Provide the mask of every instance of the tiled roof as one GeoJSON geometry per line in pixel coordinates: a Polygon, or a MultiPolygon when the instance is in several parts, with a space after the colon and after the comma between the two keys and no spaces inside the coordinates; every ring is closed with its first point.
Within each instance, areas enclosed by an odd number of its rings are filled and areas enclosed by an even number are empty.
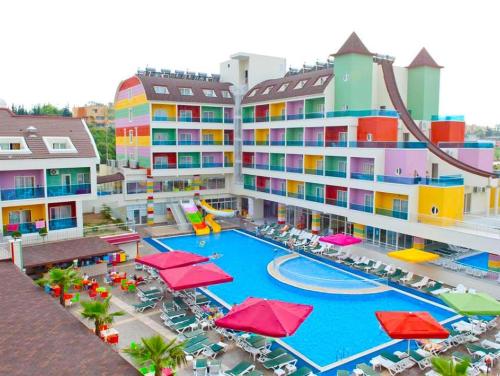
{"type": "Polygon", "coordinates": [[[59,304],[57,300],[44,293],[42,289],[34,285],[33,281],[9,261],[0,262],[0,300],[2,304],[0,326],[0,344],[2,351],[0,358],[0,374],[14,376],[39,375],[121,376],[138,375],[138,371],[109,346],[103,342],[59,304]]]}
{"type": "Polygon", "coordinates": [[[369,51],[355,32],[353,32],[346,41],[335,54],[332,54],[334,57],[348,54],[350,54],[373,55],[373,53],[369,51]]]}
{"type": "Polygon", "coordinates": [[[432,67],[437,68],[442,68],[444,67],[437,64],[437,63],[425,48],[422,48],[417,55],[413,60],[407,67],[408,68],[412,68],[424,66],[432,67]]]}
{"type": "Polygon", "coordinates": [[[155,101],[185,102],[196,103],[219,104],[233,105],[234,101],[233,97],[229,98],[223,98],[221,90],[229,91],[230,83],[212,82],[208,81],[170,78],[137,75],[136,77],[140,80],[145,90],[147,99],[155,101]],[[159,94],[154,91],[154,86],[167,86],[169,94],[159,94]],[[178,88],[191,88],[193,92],[192,96],[181,95],[178,88]],[[212,89],[216,92],[216,97],[208,97],[203,93],[203,89],[212,89]]]}
{"type": "Polygon", "coordinates": [[[118,172],[113,174],[97,176],[97,184],[111,183],[112,182],[122,181],[124,180],[124,176],[122,173],[118,172]]]}
{"type": "Polygon", "coordinates": [[[93,158],[97,157],[93,142],[90,135],[81,119],[77,118],[53,116],[37,116],[15,115],[9,109],[0,108],[0,137],[24,137],[24,138],[31,153],[23,154],[13,153],[9,154],[5,153],[0,153],[0,160],[23,159],[40,159],[63,158],[93,158]],[[69,137],[77,151],[76,153],[51,153],[47,148],[42,137],[69,137]],[[27,127],[35,127],[37,131],[33,134],[37,137],[28,137],[27,127]]]}
{"type": "Polygon", "coordinates": [[[85,237],[83,238],[53,242],[49,242],[37,245],[23,247],[23,256],[24,266],[27,268],[44,265],[61,263],[65,262],[69,262],[75,259],[88,258],[94,256],[99,256],[118,251],[117,247],[110,244],[106,241],[98,237],[85,237]]]}
{"type": "Polygon", "coordinates": [[[241,104],[246,104],[269,101],[288,98],[323,94],[326,88],[333,76],[333,68],[326,68],[298,74],[286,76],[282,78],[267,80],[260,83],[251,88],[244,97],[241,104]],[[321,85],[314,85],[317,80],[326,75],[326,81],[321,85]],[[305,80],[307,81],[302,88],[295,89],[295,87],[299,82],[305,80]],[[288,87],[284,91],[280,92],[278,90],[284,83],[288,83],[288,87]],[[268,94],[262,94],[268,86],[272,86],[272,88],[268,94]],[[249,95],[256,89],[255,95],[251,96],[249,95]]]}

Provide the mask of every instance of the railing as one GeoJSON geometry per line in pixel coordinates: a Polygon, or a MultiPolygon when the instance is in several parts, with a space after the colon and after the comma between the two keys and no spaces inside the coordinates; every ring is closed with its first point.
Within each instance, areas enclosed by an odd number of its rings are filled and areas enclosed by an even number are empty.
{"type": "Polygon", "coordinates": [[[306,195],[306,200],[320,203],[324,203],[324,197],[320,197],[313,195],[306,195]]]}
{"type": "Polygon", "coordinates": [[[261,187],[257,186],[256,190],[260,192],[266,193],[270,193],[270,188],[268,187],[261,187]]]}
{"type": "Polygon", "coordinates": [[[243,168],[255,168],[255,164],[253,163],[244,163],[242,164],[243,168]]]}
{"type": "Polygon", "coordinates": [[[137,183],[128,183],[126,189],[127,194],[142,194],[147,192],[147,189],[145,185],[137,183]]]}
{"type": "Polygon", "coordinates": [[[495,144],[492,142],[439,142],[438,145],[441,148],[490,148],[494,148],[495,144]]]}
{"type": "Polygon", "coordinates": [[[47,193],[48,197],[60,196],[71,195],[87,194],[91,193],[91,184],[87,183],[82,184],[67,185],[57,186],[47,186],[47,193]]]}
{"type": "Polygon", "coordinates": [[[179,122],[200,122],[200,117],[184,116],[179,116],[178,119],[179,122]]]}
{"type": "Polygon", "coordinates": [[[363,141],[351,141],[348,143],[349,147],[368,148],[391,148],[414,149],[424,149],[427,147],[427,143],[425,142],[409,141],[411,142],[385,142],[363,141]]]}
{"type": "Polygon", "coordinates": [[[317,175],[323,176],[323,170],[317,169],[305,169],[305,172],[306,174],[317,175]]]}
{"type": "Polygon", "coordinates": [[[225,162],[224,165],[224,167],[233,167],[234,163],[233,165],[233,162],[225,162]]]}
{"type": "Polygon", "coordinates": [[[12,256],[9,248],[9,244],[6,242],[0,242],[0,260],[7,260],[11,259],[12,256]]]}
{"type": "Polygon", "coordinates": [[[223,119],[221,118],[220,118],[202,117],[202,122],[205,123],[223,123],[223,119]]]}
{"type": "Polygon", "coordinates": [[[271,140],[270,144],[272,145],[270,146],[283,146],[285,145],[285,141],[283,140],[271,140]]]}
{"type": "Polygon", "coordinates": [[[223,163],[221,162],[211,162],[205,163],[205,162],[202,164],[203,168],[210,168],[223,167],[223,163]]]}
{"type": "Polygon", "coordinates": [[[58,230],[70,228],[77,227],[77,222],[76,218],[72,217],[68,218],[50,219],[49,222],[49,230],[58,230]]]}
{"type": "Polygon", "coordinates": [[[153,140],[152,144],[155,145],[176,145],[176,140],[153,140]]]}
{"type": "Polygon", "coordinates": [[[31,188],[11,188],[1,189],[1,200],[7,201],[10,200],[28,199],[35,198],[40,198],[45,196],[44,187],[33,187],[31,188]]]}
{"type": "Polygon", "coordinates": [[[437,178],[415,177],[389,176],[383,175],[377,175],[377,181],[381,182],[403,184],[413,185],[414,184],[426,185],[435,186],[458,186],[464,184],[464,178],[460,176],[450,176],[448,177],[444,176],[437,178]]]}
{"type": "Polygon", "coordinates": [[[347,202],[345,201],[340,201],[335,199],[327,198],[326,197],[325,203],[331,205],[347,208],[347,202]]]}
{"type": "Polygon", "coordinates": [[[288,197],[290,197],[300,199],[304,199],[304,194],[302,193],[292,192],[288,192],[288,197]]]}
{"type": "Polygon", "coordinates": [[[243,117],[242,122],[245,123],[251,123],[255,122],[255,118],[253,117],[243,117]]]}
{"type": "Polygon", "coordinates": [[[269,169],[269,165],[267,164],[255,164],[255,167],[256,169],[267,170],[269,169]]]}
{"type": "Polygon", "coordinates": [[[372,181],[374,180],[374,176],[375,175],[371,174],[356,172],[351,172],[351,173],[350,177],[353,179],[364,180],[368,180],[372,181]]]}
{"type": "Polygon", "coordinates": [[[253,190],[255,190],[255,185],[244,183],[244,189],[253,190]]]}
{"type": "Polygon", "coordinates": [[[179,140],[178,143],[178,145],[200,145],[200,140],[179,140]]]}
{"type": "Polygon", "coordinates": [[[436,115],[432,115],[431,117],[431,121],[458,121],[463,122],[464,120],[464,115],[450,115],[444,116],[436,115]]]}
{"type": "Polygon", "coordinates": [[[347,147],[347,141],[331,141],[327,140],[325,143],[325,146],[330,147],[347,147]]]}
{"type": "Polygon", "coordinates": [[[286,119],[289,120],[299,120],[304,119],[304,114],[287,114],[286,119]]]}
{"type": "Polygon", "coordinates": [[[36,222],[24,222],[26,223],[21,223],[17,224],[17,229],[17,230],[14,231],[10,230],[12,231],[7,230],[8,227],[16,224],[6,225],[3,226],[3,235],[5,236],[9,236],[16,231],[21,233],[22,234],[38,233],[39,231],[40,230],[36,228],[36,222]]]}
{"type": "Polygon", "coordinates": [[[263,141],[257,140],[255,143],[255,145],[262,146],[267,146],[269,145],[269,141],[267,140],[263,141]]]}
{"type": "Polygon", "coordinates": [[[202,145],[222,145],[223,143],[222,141],[214,140],[203,140],[202,143],[202,145]]]}
{"type": "Polygon", "coordinates": [[[269,120],[269,116],[257,116],[255,119],[256,122],[268,122],[269,120]]]}
{"type": "Polygon", "coordinates": [[[304,145],[307,146],[317,146],[321,147],[324,146],[324,142],[319,140],[306,140],[305,142],[304,140],[304,145]]]}
{"type": "Polygon", "coordinates": [[[224,141],[224,145],[234,145],[234,141],[230,140],[226,141],[224,141]]]}
{"type": "Polygon", "coordinates": [[[287,172],[298,173],[303,173],[303,169],[300,167],[288,167],[287,165],[286,170],[287,172]]]}
{"type": "Polygon", "coordinates": [[[200,163],[179,163],[178,166],[179,169],[190,168],[200,168],[200,163]]]}
{"type": "Polygon", "coordinates": [[[371,110],[355,110],[335,111],[327,112],[327,118],[340,117],[367,117],[374,116],[395,117],[399,117],[398,111],[392,110],[375,109],[371,110]]]}
{"type": "Polygon", "coordinates": [[[234,118],[230,117],[225,117],[224,119],[224,123],[234,123],[234,118]]]}
{"type": "Polygon", "coordinates": [[[176,168],[176,164],[174,163],[155,163],[154,165],[153,163],[153,168],[156,169],[174,169],[176,168]]]}
{"type": "Polygon", "coordinates": [[[281,165],[271,165],[270,168],[270,170],[275,171],[285,171],[285,166],[281,165]]]}
{"type": "Polygon", "coordinates": [[[255,141],[253,140],[243,140],[243,145],[255,145],[255,141]]]}
{"type": "Polygon", "coordinates": [[[346,172],[344,171],[329,170],[325,170],[325,176],[336,177],[342,178],[346,178],[346,172]]]}
{"type": "Polygon", "coordinates": [[[285,115],[279,115],[275,116],[271,116],[271,121],[284,121],[286,119],[285,115]]]}
{"type": "Polygon", "coordinates": [[[152,119],[154,121],[176,121],[176,118],[174,117],[155,116],[153,116],[152,119]]]}
{"type": "Polygon", "coordinates": [[[359,204],[351,203],[349,204],[349,208],[354,210],[366,212],[371,213],[373,213],[373,206],[368,206],[359,204]]]}
{"type": "Polygon", "coordinates": [[[306,120],[307,119],[324,118],[325,116],[324,112],[312,112],[310,113],[306,113],[305,116],[306,120]]]}
{"type": "Polygon", "coordinates": [[[282,190],[272,189],[272,194],[283,196],[286,196],[286,192],[282,190]]]}
{"type": "Polygon", "coordinates": [[[387,216],[395,218],[407,220],[408,218],[408,213],[406,212],[392,210],[388,209],[380,208],[375,208],[375,213],[381,215],[387,216]]]}
{"type": "Polygon", "coordinates": [[[287,140],[286,143],[287,146],[303,146],[303,141],[301,140],[287,140]]]}
{"type": "Polygon", "coordinates": [[[99,185],[98,186],[97,196],[106,196],[116,194],[122,194],[123,192],[122,188],[121,186],[117,187],[113,186],[108,189],[99,185]]]}

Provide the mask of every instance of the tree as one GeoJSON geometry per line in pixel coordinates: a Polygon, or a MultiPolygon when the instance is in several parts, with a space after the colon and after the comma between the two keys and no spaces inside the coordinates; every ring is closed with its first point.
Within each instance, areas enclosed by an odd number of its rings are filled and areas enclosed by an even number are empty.
{"type": "Polygon", "coordinates": [[[90,320],[94,320],[95,328],[95,332],[98,337],[100,334],[100,328],[104,325],[113,323],[115,317],[126,315],[124,311],[109,312],[110,304],[110,296],[103,301],[82,301],[81,303],[83,310],[81,313],[82,317],[90,320]]]}
{"type": "Polygon", "coordinates": [[[65,304],[65,300],[64,297],[65,293],[69,288],[71,286],[77,284],[81,282],[81,278],[76,270],[71,266],[66,269],[58,268],[55,267],[50,269],[48,273],[48,279],[40,279],[36,282],[40,285],[44,285],[47,284],[59,286],[60,290],[60,303],[64,308],[65,304]]]}
{"type": "Polygon", "coordinates": [[[442,376],[466,376],[468,367],[469,367],[470,363],[467,359],[462,360],[460,363],[456,363],[452,358],[440,357],[435,357],[431,359],[433,368],[436,372],[442,376]]]}
{"type": "Polygon", "coordinates": [[[89,129],[95,142],[101,159],[101,163],[106,163],[106,158],[111,159],[115,159],[115,133],[113,128],[109,127],[100,127],[89,125],[89,129]]]}
{"type": "Polygon", "coordinates": [[[177,343],[175,339],[174,339],[169,342],[165,342],[161,336],[157,335],[146,338],[141,338],[142,344],[132,345],[128,348],[122,350],[124,353],[129,354],[141,367],[149,364],[155,366],[155,376],[161,376],[163,368],[171,368],[175,370],[178,367],[187,363],[184,351],[184,343],[177,343]]]}

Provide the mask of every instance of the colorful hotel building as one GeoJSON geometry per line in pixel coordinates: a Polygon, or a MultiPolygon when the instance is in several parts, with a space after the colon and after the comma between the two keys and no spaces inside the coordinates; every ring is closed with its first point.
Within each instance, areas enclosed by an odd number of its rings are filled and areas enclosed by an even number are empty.
{"type": "Polygon", "coordinates": [[[320,232],[327,231],[351,233],[375,244],[392,247],[422,247],[431,243],[443,243],[500,253],[499,217],[500,199],[499,179],[492,171],[493,144],[464,141],[465,125],[463,116],[443,116],[439,114],[440,67],[424,48],[407,67],[393,66],[393,58],[374,54],[353,33],[327,63],[287,71],[285,59],[245,53],[236,54],[221,64],[220,75],[195,74],[188,72],[148,69],[120,82],[115,96],[117,161],[125,177],[124,191],[120,203],[126,207],[122,215],[142,223],[163,222],[168,212],[178,221],[185,221],[179,202],[193,199],[194,193],[199,193],[216,207],[234,208],[254,219],[271,218],[320,232]]]}

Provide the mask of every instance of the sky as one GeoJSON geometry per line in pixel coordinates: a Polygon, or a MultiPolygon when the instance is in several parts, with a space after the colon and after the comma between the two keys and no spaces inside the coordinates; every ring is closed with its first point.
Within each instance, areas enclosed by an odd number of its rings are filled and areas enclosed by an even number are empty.
{"type": "Polygon", "coordinates": [[[306,1],[284,0],[183,0],[143,1],[113,0],[97,1],[93,0],[49,1],[5,0],[0,7],[0,96],[10,104],[22,104],[28,107],[38,103],[51,103],[61,106],[82,105],[89,101],[112,102],[118,82],[136,73],[137,68],[152,67],[217,73],[221,62],[240,51],[285,57],[289,66],[299,67],[303,64],[326,60],[329,54],[337,51],[352,31],[356,31],[370,51],[396,56],[396,65],[407,66],[424,45],[438,63],[445,66],[441,73],[440,114],[464,115],[469,124],[489,125],[500,124],[500,50],[498,22],[498,1],[398,0],[343,0],[312,0],[306,1]]]}

